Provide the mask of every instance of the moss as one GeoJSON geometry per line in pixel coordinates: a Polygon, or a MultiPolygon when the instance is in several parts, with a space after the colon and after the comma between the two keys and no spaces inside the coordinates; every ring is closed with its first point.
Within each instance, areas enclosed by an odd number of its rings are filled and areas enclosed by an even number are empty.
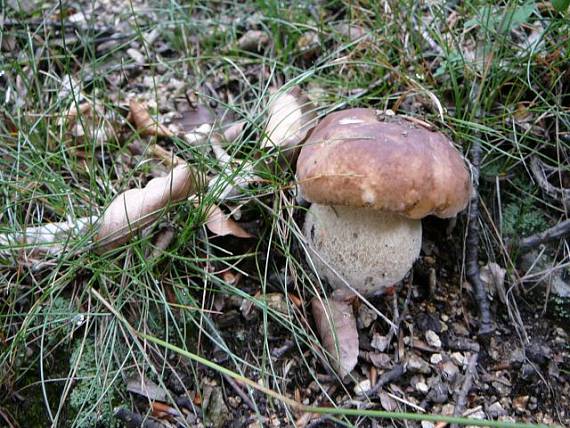
{"type": "Polygon", "coordinates": [[[116,397],[117,393],[115,389],[104,382],[104,376],[100,376],[100,368],[97,362],[101,360],[100,354],[98,357],[95,343],[93,339],[87,339],[85,342],[77,341],[69,361],[72,368],[77,365],[76,377],[78,380],[71,393],[69,398],[69,402],[72,408],[77,412],[78,416],[74,425],[77,427],[86,427],[103,426],[107,427],[116,426],[113,416],[113,407],[112,402],[116,397]]]}

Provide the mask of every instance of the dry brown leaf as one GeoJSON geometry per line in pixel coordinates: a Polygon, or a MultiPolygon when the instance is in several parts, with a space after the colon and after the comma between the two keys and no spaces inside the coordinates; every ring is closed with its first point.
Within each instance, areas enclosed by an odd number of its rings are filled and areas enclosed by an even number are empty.
{"type": "Polygon", "coordinates": [[[195,190],[196,183],[193,170],[186,164],[175,167],[167,176],[152,179],[144,188],[128,190],[115,197],[101,218],[101,222],[96,239],[99,245],[100,252],[112,249],[124,243],[135,233],[155,221],[166,206],[170,203],[180,201],[189,197],[195,190]]]}
{"type": "Polygon", "coordinates": [[[337,32],[342,36],[348,39],[352,42],[354,42],[362,38],[367,34],[367,30],[363,27],[357,25],[353,25],[346,23],[338,23],[340,24],[333,25],[333,29],[337,32]]]}
{"type": "Polygon", "coordinates": [[[148,112],[145,105],[134,100],[131,100],[129,104],[130,110],[130,118],[141,135],[146,136],[171,137],[174,135],[170,130],[163,125],[155,121],[148,112]]]}
{"type": "Polygon", "coordinates": [[[291,90],[278,96],[269,103],[269,117],[265,131],[266,136],[261,143],[261,148],[272,147],[279,147],[286,152],[287,156],[292,159],[298,151],[301,144],[305,139],[310,131],[317,123],[315,107],[309,99],[301,90],[298,86],[291,90]]]}
{"type": "Polygon", "coordinates": [[[58,121],[58,125],[62,125],[66,119],[68,124],[70,127],[75,121],[78,116],[88,114],[91,110],[92,104],[86,101],[85,101],[80,104],[72,103],[67,112],[63,114],[58,121]]]}
{"type": "Polygon", "coordinates": [[[201,125],[206,124],[212,125],[216,122],[217,116],[216,112],[203,104],[197,104],[195,107],[181,112],[181,118],[173,122],[178,125],[183,129],[184,133],[188,133],[191,132],[201,125]]]}
{"type": "Polygon", "coordinates": [[[225,214],[218,206],[212,205],[208,210],[206,226],[211,232],[218,236],[222,236],[231,235],[242,238],[250,238],[254,236],[246,231],[233,220],[230,216],[225,214]]]}
{"type": "Polygon", "coordinates": [[[235,142],[244,130],[246,123],[245,121],[238,121],[229,126],[228,128],[224,130],[223,135],[226,142],[231,143],[235,142]]]}
{"type": "Polygon", "coordinates": [[[243,35],[238,41],[238,48],[243,50],[257,52],[262,50],[262,48],[268,45],[270,41],[270,37],[266,32],[257,30],[250,30],[243,35]]]}
{"type": "Polygon", "coordinates": [[[135,394],[140,395],[152,400],[166,401],[168,397],[167,392],[163,388],[158,386],[154,382],[147,378],[141,377],[137,375],[127,381],[127,391],[135,394]]]}
{"type": "Polygon", "coordinates": [[[323,345],[329,354],[332,366],[337,370],[340,377],[342,378],[352,371],[357,363],[359,349],[358,332],[352,306],[347,302],[330,299],[326,302],[316,297],[311,300],[312,313],[323,345]]]}

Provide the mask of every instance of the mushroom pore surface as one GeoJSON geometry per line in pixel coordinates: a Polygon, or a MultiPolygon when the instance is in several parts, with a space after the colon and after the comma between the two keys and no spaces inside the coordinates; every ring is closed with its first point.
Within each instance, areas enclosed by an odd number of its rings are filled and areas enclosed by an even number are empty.
{"type": "Polygon", "coordinates": [[[357,208],[342,206],[327,206],[313,203],[307,214],[304,225],[304,234],[308,241],[310,248],[319,254],[311,254],[311,258],[320,277],[328,282],[333,288],[348,290],[343,279],[352,287],[364,295],[381,294],[404,277],[419,255],[421,247],[421,221],[407,218],[393,213],[383,212],[368,208],[357,208]]]}

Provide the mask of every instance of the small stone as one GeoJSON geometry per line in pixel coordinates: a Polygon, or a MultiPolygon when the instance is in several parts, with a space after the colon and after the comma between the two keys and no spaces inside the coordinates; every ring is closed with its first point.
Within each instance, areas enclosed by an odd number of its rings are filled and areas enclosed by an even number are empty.
{"type": "Polygon", "coordinates": [[[523,363],[525,359],[522,349],[517,347],[518,348],[513,349],[510,354],[510,362],[513,363],[523,363]]]}
{"type": "Polygon", "coordinates": [[[369,379],[367,379],[358,383],[354,388],[354,393],[357,395],[363,395],[371,389],[371,383],[369,379]]]}
{"type": "Polygon", "coordinates": [[[445,322],[449,321],[449,317],[445,314],[443,314],[441,315],[441,319],[444,323],[445,322]]]}
{"type": "Polygon", "coordinates": [[[451,361],[445,361],[447,362],[443,363],[442,370],[442,374],[444,378],[450,382],[454,382],[459,372],[459,370],[457,366],[451,361]]]}
{"type": "Polygon", "coordinates": [[[462,353],[458,352],[455,352],[451,354],[450,357],[453,362],[459,366],[464,366],[466,361],[465,357],[462,353]]]}
{"type": "Polygon", "coordinates": [[[480,410],[475,411],[467,416],[470,419],[475,419],[482,420],[486,418],[486,415],[483,409],[478,409],[480,410]]]}
{"type": "Polygon", "coordinates": [[[419,381],[421,382],[416,383],[415,387],[416,391],[417,391],[423,394],[427,394],[429,390],[429,389],[428,385],[424,382],[423,382],[419,381]]]}
{"type": "Polygon", "coordinates": [[[375,367],[383,369],[387,369],[392,367],[392,360],[390,356],[388,355],[389,354],[372,352],[368,354],[370,359],[370,361],[375,367]]]}
{"type": "Polygon", "coordinates": [[[428,386],[430,386],[430,389],[426,397],[427,400],[433,403],[437,403],[442,404],[448,401],[449,392],[449,388],[447,384],[441,381],[441,380],[438,376],[433,382],[428,381],[428,386]]]}
{"type": "Polygon", "coordinates": [[[526,396],[519,396],[513,399],[513,407],[517,412],[521,413],[525,411],[528,403],[529,401],[529,397],[528,395],[526,396]]]}
{"type": "Polygon", "coordinates": [[[407,368],[411,373],[415,373],[430,374],[431,370],[427,362],[422,359],[414,354],[410,354],[407,359],[407,368]]]}
{"type": "Polygon", "coordinates": [[[443,405],[441,410],[441,414],[445,416],[451,416],[454,414],[455,406],[452,404],[448,404],[450,403],[443,405]]]}
{"type": "Polygon", "coordinates": [[[501,378],[500,381],[495,381],[490,384],[495,388],[495,389],[500,396],[503,397],[508,396],[511,392],[511,387],[510,382],[503,378],[501,378]]]}
{"type": "Polygon", "coordinates": [[[368,328],[377,318],[377,313],[370,308],[366,305],[360,305],[358,311],[358,316],[357,321],[359,329],[368,328]]]}
{"type": "Polygon", "coordinates": [[[145,63],[145,58],[143,54],[139,51],[135,49],[131,48],[127,49],[126,53],[134,60],[136,64],[140,65],[144,65],[145,63]]]}
{"type": "Polygon", "coordinates": [[[374,334],[371,342],[371,346],[375,349],[381,352],[384,352],[387,348],[389,344],[389,341],[388,337],[380,335],[381,334],[375,333],[374,334]]]}
{"type": "Polygon", "coordinates": [[[457,336],[469,336],[469,331],[462,323],[456,322],[458,323],[453,323],[453,330],[457,336]]]}
{"type": "Polygon", "coordinates": [[[424,428],[434,428],[435,426],[432,422],[428,421],[421,421],[421,427],[424,428]]]}
{"type": "Polygon", "coordinates": [[[430,358],[431,365],[432,364],[436,365],[439,364],[441,361],[442,363],[443,358],[441,354],[437,353],[438,354],[432,354],[430,358]]]}
{"type": "Polygon", "coordinates": [[[432,330],[427,330],[425,333],[425,338],[427,343],[431,346],[438,349],[441,348],[442,343],[438,335],[432,330]]]}
{"type": "Polygon", "coordinates": [[[505,410],[499,402],[494,402],[488,407],[487,411],[490,417],[493,418],[498,418],[498,417],[506,415],[506,411],[505,410]]]}

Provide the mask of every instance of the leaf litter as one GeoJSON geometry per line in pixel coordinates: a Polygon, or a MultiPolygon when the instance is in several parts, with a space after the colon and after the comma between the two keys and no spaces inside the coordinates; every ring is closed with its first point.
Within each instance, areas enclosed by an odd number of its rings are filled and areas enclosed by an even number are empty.
{"type": "MultiPolygon", "coordinates": [[[[460,389],[467,372],[465,365],[479,349],[471,334],[474,323],[468,310],[469,301],[452,286],[459,281],[454,272],[454,262],[448,263],[437,256],[423,256],[415,270],[413,284],[404,284],[404,290],[410,290],[412,296],[409,305],[400,308],[399,332],[396,336],[377,317],[370,317],[358,308],[358,328],[346,328],[349,333],[340,335],[345,343],[353,344],[351,351],[340,349],[345,358],[338,358],[339,333],[330,321],[318,331],[323,345],[335,343],[327,349],[331,365],[351,373],[351,385],[361,385],[359,393],[366,394],[382,383],[377,395],[371,395],[374,404],[389,410],[409,409],[418,406],[434,413],[454,414],[454,401],[445,394],[439,394],[440,386],[460,389]],[[430,297],[425,297],[423,265],[438,275],[430,276],[430,297]],[[425,330],[419,321],[424,313],[430,313],[435,321],[425,330]],[[408,362],[409,373],[399,368],[402,361],[408,362]],[[378,381],[374,382],[373,367],[379,373],[378,381]],[[391,373],[390,382],[382,382],[391,373]],[[428,345],[417,338],[424,336],[428,345]],[[435,330],[434,323],[441,326],[435,330]]],[[[213,197],[222,188],[204,223],[209,230],[213,222],[227,239],[249,234],[219,207],[237,197],[244,197],[244,190],[261,182],[259,168],[262,163],[257,158],[237,159],[225,149],[239,138],[244,138],[244,121],[228,128],[228,135],[222,136],[223,131],[216,121],[218,114],[210,115],[200,108],[181,113],[182,119],[178,123],[172,114],[184,102],[184,94],[192,83],[170,80],[167,69],[158,71],[171,81],[170,86],[159,79],[157,86],[146,72],[149,63],[156,60],[159,65],[170,48],[164,44],[163,29],[156,28],[143,32],[144,42],[136,42],[123,53],[129,65],[119,72],[111,69],[106,76],[112,87],[136,88],[137,97],[150,105],[150,109],[142,103],[134,107],[143,118],[135,121],[131,108],[131,119],[141,135],[151,140],[145,153],[162,161],[172,171],[139,187],[118,193],[106,210],[95,207],[104,213],[100,220],[115,224],[104,234],[96,234],[112,247],[156,222],[174,206],[185,205],[184,200],[194,192],[185,187],[188,182],[187,160],[191,164],[192,156],[171,143],[177,138],[207,152],[211,150],[218,163],[215,173],[209,172],[210,192],[213,197]],[[148,197],[155,209],[146,211],[136,204],[139,199],[148,197]],[[143,46],[150,48],[148,56],[143,46]]],[[[490,371],[486,369],[474,382],[465,414],[498,418],[506,421],[513,415],[547,421],[549,416],[541,402],[550,402],[550,397],[527,386],[539,382],[537,372],[529,371],[528,364],[510,354],[519,354],[520,348],[513,351],[514,335],[506,326],[500,333],[512,343],[497,341],[491,346],[489,356],[490,371]],[[504,373],[508,370],[519,383],[513,385],[504,373]],[[517,388],[532,391],[528,394],[516,392],[517,388]]],[[[0,246],[11,248],[15,244],[43,250],[49,255],[58,255],[73,241],[98,231],[91,229],[99,217],[94,217],[22,228],[19,234],[0,234],[0,246]]],[[[285,103],[284,113],[270,101],[265,132],[257,132],[257,140],[263,148],[276,152],[299,145],[311,126],[286,121],[298,115],[299,103],[285,103]]],[[[101,145],[116,132],[98,127],[99,119],[84,127],[76,126],[80,117],[88,120],[107,114],[102,111],[91,112],[88,102],[81,101],[78,112],[73,105],[63,116],[61,124],[71,128],[75,138],[96,138],[101,145]]],[[[222,405],[222,388],[216,380],[209,379],[201,385],[186,384],[192,390],[204,389],[204,408],[209,414],[239,412],[247,408],[230,393],[224,392],[227,399],[222,405]]],[[[322,390],[303,376],[305,371],[291,351],[285,352],[276,363],[296,376],[295,381],[285,385],[285,391],[290,392],[292,383],[300,387],[299,399],[322,404],[322,390]]],[[[363,26],[343,22],[332,28],[348,41],[359,43],[361,51],[369,48],[368,41],[374,39],[376,33],[363,26]]],[[[496,288],[502,302],[503,287],[510,285],[512,280],[502,267],[490,263],[482,271],[482,279],[491,289],[496,288]]],[[[214,76],[211,82],[221,102],[228,104],[239,90],[230,90],[231,85],[243,85],[242,75],[214,76]]],[[[250,35],[250,41],[229,45],[252,52],[263,53],[269,51],[273,41],[253,40],[252,34],[259,30],[252,13],[252,19],[243,25],[249,30],[239,34],[250,35]]],[[[117,33],[128,34],[130,30],[126,22],[115,23],[114,14],[121,12],[116,6],[96,4],[84,13],[93,16],[98,14],[110,24],[116,24],[117,33]]],[[[324,383],[324,389],[333,384],[326,362],[313,357],[311,365],[319,373],[318,383],[324,383]]],[[[568,343],[564,330],[554,330],[538,321],[532,327],[538,336],[540,331],[549,331],[551,343],[568,343]]],[[[344,406],[367,406],[366,401],[339,390],[334,393],[334,400],[344,406]]],[[[308,30],[297,46],[301,53],[311,52],[318,33],[308,30]]],[[[513,17],[517,28],[509,29],[519,39],[521,22],[529,18],[529,6],[513,17]]],[[[168,410],[158,405],[151,405],[152,416],[166,423],[168,410]]],[[[543,191],[552,194],[553,200],[562,200],[561,183],[557,182],[555,190],[545,185],[543,191]]],[[[328,309],[333,320],[341,314],[354,314],[344,302],[338,310],[328,309]]],[[[119,39],[110,38],[108,47],[98,44],[98,52],[111,52],[112,46],[120,46],[119,39]]],[[[238,284],[253,296],[257,295],[249,277],[238,284]]],[[[251,311],[245,329],[253,329],[260,311],[251,311]]],[[[537,177],[552,181],[544,164],[534,163],[539,166],[537,177]]],[[[266,72],[263,68],[253,68],[244,70],[246,78],[266,72]]],[[[555,365],[564,365],[565,353],[558,352],[552,357],[555,365]]],[[[267,293],[283,309],[283,294],[267,293]]],[[[392,308],[377,299],[373,304],[389,312],[392,308]]],[[[242,331],[230,325],[227,334],[244,335],[242,331]]],[[[466,54],[467,63],[476,62],[482,53],[477,51],[472,59],[466,54]]],[[[321,325],[317,314],[304,321],[321,325]]],[[[287,99],[291,92],[281,91],[276,100],[287,99]]],[[[219,31],[227,31],[228,25],[220,18],[219,31]]],[[[274,330],[270,330],[271,339],[284,339],[274,330]]],[[[345,64],[342,72],[350,73],[351,64],[345,64]]],[[[200,403],[199,394],[193,391],[195,402],[200,403]]],[[[156,12],[149,9],[145,14],[151,18],[156,12]]],[[[528,356],[543,364],[533,352],[528,356]]],[[[553,367],[538,368],[556,373],[553,367]]],[[[187,419],[198,425],[199,418],[187,419]]],[[[241,201],[251,205],[251,197],[241,201]]],[[[451,250],[441,247],[438,254],[451,250]]],[[[124,101],[114,98],[115,106],[124,101]]],[[[222,426],[228,421],[217,421],[222,426]]],[[[197,93],[206,91],[199,87],[197,93]]],[[[508,30],[499,26],[498,31],[508,30]]],[[[340,56],[340,62],[348,60],[340,56]]]]}

